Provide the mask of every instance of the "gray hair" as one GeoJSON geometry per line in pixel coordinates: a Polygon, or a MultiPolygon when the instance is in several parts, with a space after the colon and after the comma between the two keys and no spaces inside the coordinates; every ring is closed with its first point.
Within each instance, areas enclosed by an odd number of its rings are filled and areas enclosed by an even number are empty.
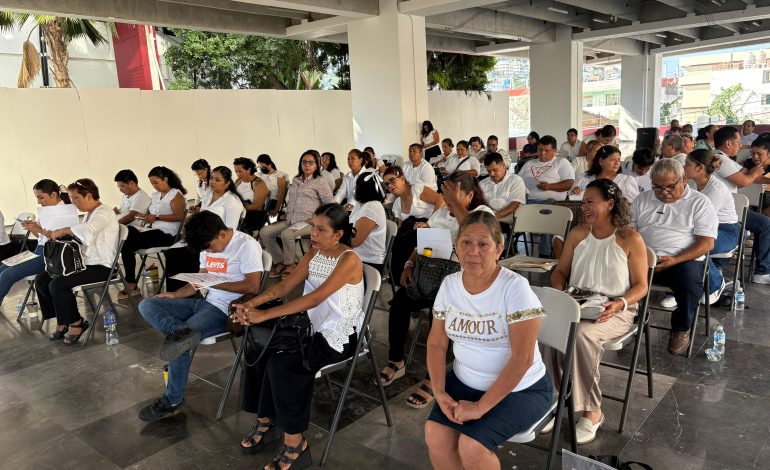
{"type": "Polygon", "coordinates": [[[681,136],[676,134],[670,134],[664,138],[664,141],[668,142],[668,144],[672,146],[677,152],[681,152],[684,146],[684,142],[681,136]]]}
{"type": "Polygon", "coordinates": [[[651,178],[663,176],[669,174],[674,174],[678,179],[682,179],[684,176],[684,168],[680,163],[672,158],[663,158],[656,161],[651,168],[650,173],[651,178]]]}

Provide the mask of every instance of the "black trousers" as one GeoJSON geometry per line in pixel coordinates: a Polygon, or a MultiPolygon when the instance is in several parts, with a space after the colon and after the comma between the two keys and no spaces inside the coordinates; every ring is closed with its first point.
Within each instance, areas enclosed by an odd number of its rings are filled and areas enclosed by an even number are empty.
{"type": "Polygon", "coordinates": [[[432,307],[432,302],[418,302],[408,297],[406,288],[399,287],[392,299],[389,314],[389,361],[394,362],[399,362],[404,360],[404,349],[408,333],[410,322],[412,312],[432,307]]]}
{"type": "Polygon", "coordinates": [[[366,264],[372,267],[377,270],[380,274],[382,274],[384,269],[384,265],[383,263],[377,264],[376,263],[364,262],[364,264],[366,264]]]}
{"type": "Polygon", "coordinates": [[[247,211],[243,221],[241,229],[246,233],[250,235],[254,232],[260,230],[265,225],[267,218],[267,210],[261,210],[259,211],[247,211]]]}
{"type": "Polygon", "coordinates": [[[166,286],[168,292],[174,292],[185,286],[186,282],[171,279],[171,276],[182,273],[197,273],[200,269],[200,253],[193,250],[188,246],[167,250],[164,252],[165,260],[165,268],[167,275],[167,282],[166,286]]]}
{"type": "MultiPolygon", "coordinates": [[[[273,419],[282,431],[289,434],[303,433],[308,429],[315,374],[325,366],[339,362],[351,357],[355,351],[357,340],[356,333],[350,336],[341,353],[331,348],[320,333],[315,333],[306,355],[309,363],[310,370],[303,368],[301,354],[278,354],[262,359],[253,366],[245,366],[243,370],[242,409],[247,412],[257,413],[258,417],[273,419]]],[[[259,351],[246,351],[246,363],[252,363],[259,355],[259,351]]]]}
{"type": "Polygon", "coordinates": [[[79,321],[81,317],[78,308],[75,295],[71,289],[77,286],[97,282],[106,281],[111,268],[100,265],[89,265],[86,270],[66,277],[51,278],[49,274],[44,271],[36,276],[35,285],[39,304],[43,319],[57,317],[57,325],[68,325],[79,321]]]}
{"type": "Polygon", "coordinates": [[[437,144],[427,149],[425,149],[423,158],[427,161],[430,162],[431,159],[440,155],[441,155],[441,146],[437,144]]]}
{"type": "Polygon", "coordinates": [[[129,233],[121,251],[121,256],[124,268],[125,276],[127,283],[137,283],[136,262],[136,251],[140,249],[169,246],[174,243],[174,236],[159,230],[138,231],[136,227],[128,226],[129,233]]]}
{"type": "Polygon", "coordinates": [[[654,283],[670,287],[678,304],[671,317],[671,327],[673,331],[689,331],[693,324],[698,305],[703,294],[703,261],[690,260],[673,266],[667,269],[654,273],[654,283]]]}

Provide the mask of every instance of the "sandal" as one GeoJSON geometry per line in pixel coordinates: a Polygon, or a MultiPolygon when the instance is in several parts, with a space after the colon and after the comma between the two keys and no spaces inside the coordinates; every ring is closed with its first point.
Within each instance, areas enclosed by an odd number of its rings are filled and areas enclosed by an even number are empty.
{"type": "Polygon", "coordinates": [[[80,328],[80,334],[65,334],[63,344],[68,345],[73,345],[77,343],[82,335],[87,330],[89,326],[89,322],[81,319],[81,324],[77,325],[71,324],[69,326],[68,331],[74,328],[80,328]]]}
{"type": "Polygon", "coordinates": [[[400,367],[399,367],[393,362],[389,361],[388,365],[380,374],[380,381],[383,387],[389,386],[394,381],[405,376],[406,370],[405,371],[406,364],[400,367]],[[392,373],[388,372],[389,369],[392,373]]]}
{"type": "Polygon", "coordinates": [[[290,269],[289,270],[288,265],[283,271],[281,274],[281,279],[284,280],[291,274],[294,268],[290,269]]]}
{"type": "Polygon", "coordinates": [[[277,266],[270,271],[269,276],[271,278],[276,278],[280,277],[283,272],[286,268],[286,265],[281,264],[280,262],[277,266]]]}
{"type": "Polygon", "coordinates": [[[281,437],[281,432],[272,420],[266,423],[256,420],[249,433],[241,442],[240,446],[243,452],[249,454],[255,454],[261,452],[265,446],[281,437]],[[260,437],[259,441],[255,441],[255,437],[260,437]],[[268,428],[263,431],[258,428],[268,428]],[[244,445],[245,441],[248,445],[244,445]]]}
{"type": "Polygon", "coordinates": [[[264,467],[271,470],[282,470],[280,464],[289,464],[289,469],[298,470],[312,466],[312,459],[307,442],[303,435],[300,443],[295,447],[290,447],[285,444],[282,444],[275,458],[264,467]],[[289,458],[286,454],[299,454],[294,458],[289,458]]]}
{"type": "Polygon", "coordinates": [[[60,340],[64,339],[66,334],[68,330],[68,325],[65,325],[63,330],[59,331],[59,329],[49,336],[49,340],[53,341],[60,340]]]}
{"type": "Polygon", "coordinates": [[[417,409],[422,409],[426,407],[434,401],[434,397],[432,389],[428,380],[424,378],[420,383],[417,389],[407,397],[406,404],[411,407],[417,409]]]}

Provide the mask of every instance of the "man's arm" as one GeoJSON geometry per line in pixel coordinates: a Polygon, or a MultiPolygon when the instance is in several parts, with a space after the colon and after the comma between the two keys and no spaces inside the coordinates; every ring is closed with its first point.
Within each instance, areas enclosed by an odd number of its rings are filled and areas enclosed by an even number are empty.
{"type": "Polygon", "coordinates": [[[711,237],[696,235],[696,239],[694,243],[684,250],[679,255],[673,256],[663,256],[659,257],[659,262],[657,270],[668,268],[677,264],[696,259],[704,255],[713,249],[715,239],[711,237]]]}

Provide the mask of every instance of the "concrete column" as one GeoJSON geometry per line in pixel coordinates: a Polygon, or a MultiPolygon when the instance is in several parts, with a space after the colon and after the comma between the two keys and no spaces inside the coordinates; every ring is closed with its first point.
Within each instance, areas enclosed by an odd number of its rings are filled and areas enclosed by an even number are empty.
{"type": "Polygon", "coordinates": [[[621,146],[628,148],[622,148],[624,156],[629,155],[635,149],[636,129],[640,127],[656,127],[660,125],[659,119],[662,58],[661,55],[640,55],[638,56],[622,56],[621,61],[621,105],[619,121],[621,146]]]}
{"type": "Polygon", "coordinates": [[[348,25],[348,39],[350,55],[350,68],[355,140],[360,149],[370,144],[379,155],[396,154],[406,157],[408,144],[419,141],[419,123],[429,118],[428,109],[426,43],[425,21],[424,17],[405,15],[398,12],[396,0],[380,0],[380,16],[353,22],[348,25]]]}
{"type": "Polygon", "coordinates": [[[557,25],[555,42],[530,46],[529,54],[530,62],[530,117],[532,129],[542,135],[553,135],[559,143],[566,139],[566,131],[570,128],[581,130],[582,118],[583,49],[583,43],[571,41],[571,26],[557,25]]]}

